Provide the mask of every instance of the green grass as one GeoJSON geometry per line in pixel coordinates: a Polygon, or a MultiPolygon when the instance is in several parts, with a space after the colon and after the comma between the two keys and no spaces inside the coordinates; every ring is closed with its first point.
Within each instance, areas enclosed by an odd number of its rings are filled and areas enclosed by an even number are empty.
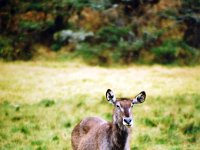
{"type": "Polygon", "coordinates": [[[4,150],[11,149],[19,150],[24,149],[30,150],[35,149],[41,150],[52,149],[71,149],[70,136],[73,127],[83,118],[87,116],[99,116],[107,120],[111,120],[112,116],[112,106],[105,99],[105,93],[108,88],[113,89],[118,96],[124,96],[129,97],[134,96],[144,89],[147,93],[147,100],[143,104],[135,106],[133,112],[135,119],[131,140],[131,148],[135,150],[178,150],[189,149],[194,150],[200,148],[200,67],[182,67],[144,66],[135,66],[111,68],[93,67],[76,63],[62,62],[47,62],[38,61],[34,62],[22,62],[8,63],[0,62],[0,149],[4,150]]]}

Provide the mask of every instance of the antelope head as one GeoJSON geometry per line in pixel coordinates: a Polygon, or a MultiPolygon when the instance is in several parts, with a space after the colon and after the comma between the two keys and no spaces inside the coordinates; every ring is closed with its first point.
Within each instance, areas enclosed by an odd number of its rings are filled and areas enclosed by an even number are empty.
{"type": "Polygon", "coordinates": [[[106,93],[106,97],[109,102],[113,104],[115,108],[114,109],[113,119],[113,123],[118,125],[120,127],[127,126],[129,127],[133,125],[133,120],[132,111],[133,105],[137,104],[142,103],[144,102],[146,97],[146,93],[143,91],[141,92],[133,98],[116,98],[114,92],[112,90],[108,89],[106,93]]]}

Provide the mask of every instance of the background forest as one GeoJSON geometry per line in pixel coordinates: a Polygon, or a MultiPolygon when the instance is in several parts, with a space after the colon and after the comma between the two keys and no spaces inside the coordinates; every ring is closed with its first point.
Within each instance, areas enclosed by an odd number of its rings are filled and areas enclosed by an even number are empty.
{"type": "Polygon", "coordinates": [[[187,65],[199,63],[200,35],[200,17],[199,13],[200,9],[200,1],[198,0],[132,0],[28,0],[0,0],[0,57],[6,60],[29,60],[35,58],[48,58],[60,60],[65,60],[75,58],[80,58],[93,65],[98,64],[103,65],[115,63],[123,64],[136,63],[150,64],[154,63],[187,65]]]}

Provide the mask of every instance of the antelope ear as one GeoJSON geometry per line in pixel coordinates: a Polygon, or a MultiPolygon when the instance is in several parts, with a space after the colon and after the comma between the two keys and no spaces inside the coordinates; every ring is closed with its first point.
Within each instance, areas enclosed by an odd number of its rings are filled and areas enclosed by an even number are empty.
{"type": "Polygon", "coordinates": [[[146,95],[145,91],[140,92],[133,100],[132,103],[133,104],[143,103],[145,101],[146,95]]]}
{"type": "Polygon", "coordinates": [[[106,97],[109,102],[113,104],[115,104],[116,98],[112,90],[108,89],[106,93],[106,97]]]}

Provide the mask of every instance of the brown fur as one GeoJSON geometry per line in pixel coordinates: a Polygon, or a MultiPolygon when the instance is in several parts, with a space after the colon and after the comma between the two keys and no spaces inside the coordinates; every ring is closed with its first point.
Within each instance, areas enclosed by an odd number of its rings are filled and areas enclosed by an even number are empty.
{"type": "Polygon", "coordinates": [[[145,99],[146,95],[144,91],[140,93],[137,97],[133,99],[121,98],[116,100],[113,92],[109,89],[108,89],[106,94],[107,100],[111,102],[115,107],[113,111],[113,120],[112,122],[108,122],[100,118],[96,117],[89,117],[84,119],[77,125],[75,127],[72,132],[72,136],[71,141],[73,150],[128,150],[130,149],[129,144],[129,138],[131,130],[129,126],[131,126],[133,121],[132,116],[131,109],[133,104],[142,103],[145,99]]]}
{"type": "MultiPolygon", "coordinates": [[[[75,126],[74,130],[72,132],[72,146],[73,150],[122,150],[129,149],[128,142],[130,132],[130,128],[127,127],[122,124],[121,115],[117,109],[119,108],[115,108],[114,111],[113,120],[117,120],[110,123],[97,117],[92,117],[86,118],[79,123],[79,124],[75,126]]],[[[125,108],[130,108],[131,104],[131,101],[127,100],[122,100],[124,101],[120,101],[121,106],[125,108]]],[[[127,111],[124,111],[127,113],[126,116],[130,116],[129,115],[127,111]]]]}

